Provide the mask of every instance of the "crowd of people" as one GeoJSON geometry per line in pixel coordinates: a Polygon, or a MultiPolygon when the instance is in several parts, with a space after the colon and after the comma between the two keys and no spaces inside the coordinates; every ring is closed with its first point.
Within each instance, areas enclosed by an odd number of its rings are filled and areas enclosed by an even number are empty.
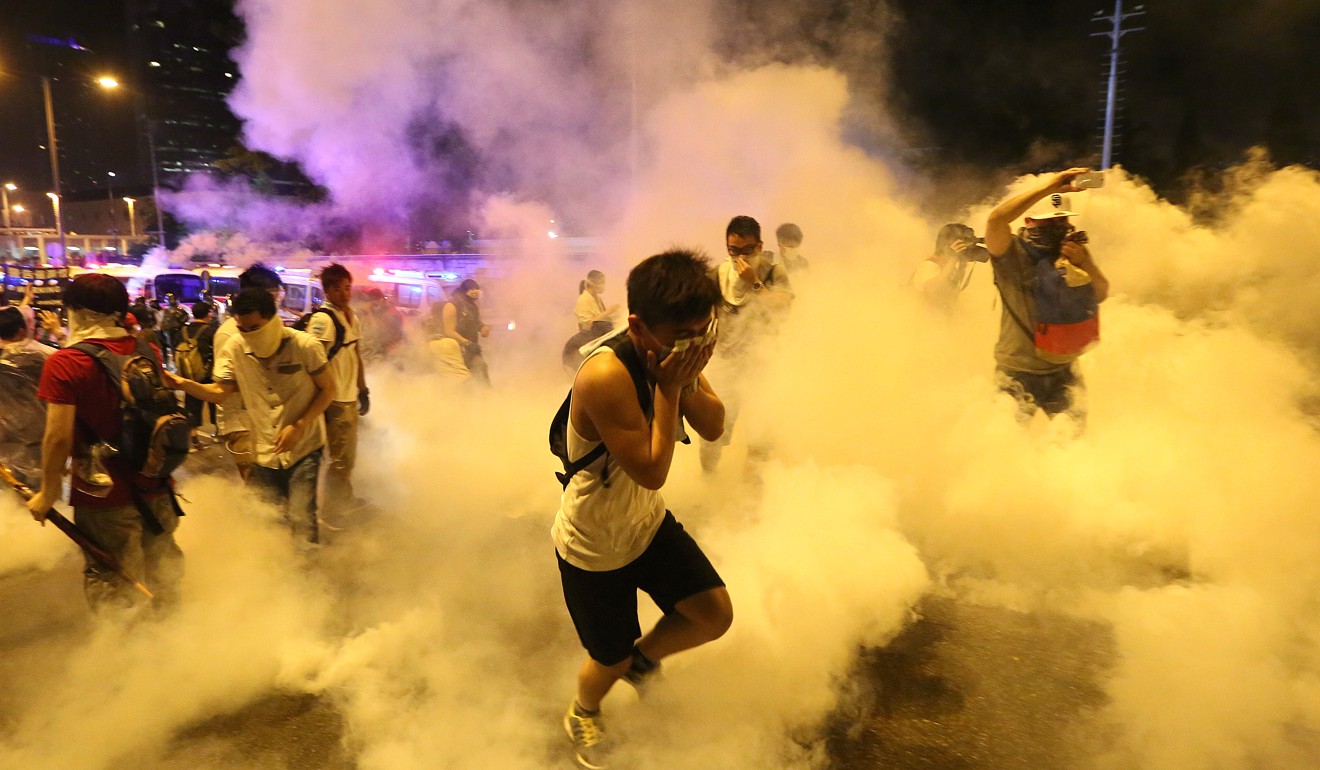
{"type": "MultiPolygon", "coordinates": [[[[69,329],[58,350],[32,340],[37,320],[49,338],[59,337],[58,319],[23,308],[0,308],[0,374],[5,382],[35,383],[28,391],[4,385],[3,458],[34,490],[27,509],[40,522],[59,500],[67,473],[75,523],[125,571],[152,587],[157,608],[176,600],[184,557],[173,537],[182,513],[170,476],[194,443],[205,403],[215,405],[214,428],[243,483],[282,513],[300,548],[314,553],[324,528],[339,528],[367,506],[352,486],[360,419],[370,411],[364,324],[393,325],[374,297],[355,309],[350,270],[333,263],[320,273],[326,303],[289,327],[278,314],[282,285],[278,272],[257,264],[243,272],[222,324],[209,301],[197,302],[189,319],[174,297],[158,312],[143,299],[133,304],[119,280],[94,273],[76,277],[63,294],[69,329]],[[140,420],[154,420],[152,431],[133,431],[140,420]]],[[[564,464],[562,497],[551,531],[567,611],[586,654],[563,724],[581,766],[605,768],[610,750],[602,714],[603,698],[620,679],[642,690],[657,676],[664,658],[722,637],[733,621],[732,598],[718,572],[661,496],[685,425],[697,434],[703,471],[715,473],[742,409],[746,384],[758,382],[770,340],[789,315],[795,298],[791,277],[808,269],[801,228],[788,222],[775,230],[777,251],[766,250],[757,220],[737,215],[725,227],[727,258],[712,266],[697,251],[673,250],[644,259],[627,274],[627,311],[605,302],[606,275],[593,269],[581,283],[573,312],[577,328],[562,350],[574,383],[551,429],[552,447],[564,464]],[[643,634],[637,615],[637,591],[645,591],[664,614],[643,634]]],[[[983,241],[967,225],[949,224],[937,236],[936,253],[912,278],[921,295],[945,311],[957,300],[974,262],[990,262],[1003,306],[995,370],[999,388],[1013,395],[1025,420],[1037,410],[1084,419],[1077,359],[1098,337],[1097,307],[1109,288],[1063,200],[1085,169],[1069,169],[1000,204],[990,213],[983,241]],[[1025,214],[1025,226],[1014,234],[1009,225],[1025,214]]],[[[428,321],[436,369],[444,378],[490,383],[480,341],[490,333],[480,311],[481,285],[469,278],[428,321]]],[[[93,607],[142,607],[141,597],[104,561],[88,555],[83,576],[93,607]]],[[[769,436],[747,436],[749,463],[766,459],[769,436]]]]}

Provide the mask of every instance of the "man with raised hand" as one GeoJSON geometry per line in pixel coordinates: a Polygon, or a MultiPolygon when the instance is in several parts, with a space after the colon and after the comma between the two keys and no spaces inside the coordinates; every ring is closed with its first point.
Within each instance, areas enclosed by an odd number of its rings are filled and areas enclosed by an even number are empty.
{"type": "Polygon", "coordinates": [[[1032,287],[1039,282],[1040,263],[1048,261],[1045,269],[1058,271],[1068,287],[1093,292],[1092,307],[1096,306],[1108,296],[1109,283],[1091,255],[1084,236],[1075,230],[1069,219],[1077,214],[1067,209],[1062,194],[1085,190],[1074,183],[1090,171],[1085,168],[1072,168],[1046,177],[1038,184],[998,205],[988,216],[985,239],[1002,305],[1000,331],[995,350],[998,386],[1017,400],[1019,421],[1028,422],[1038,408],[1051,417],[1062,412],[1071,415],[1079,429],[1085,424],[1084,385],[1074,357],[1045,357],[1032,334],[1040,319],[1032,287]],[[1025,215],[1025,225],[1015,235],[1011,230],[1011,223],[1025,215]],[[1050,203],[1036,206],[1048,197],[1050,203]]]}
{"type": "Polygon", "coordinates": [[[566,439],[569,460],[579,462],[595,453],[596,459],[568,477],[552,531],[566,604],[588,657],[579,671],[576,696],[563,719],[581,767],[605,768],[609,749],[600,712],[602,699],[620,677],[637,686],[656,672],[663,657],[718,639],[732,623],[732,605],[724,583],[701,549],[667,509],[659,491],[666,481],[682,419],[706,440],[718,438],[723,429],[724,406],[701,372],[713,353],[712,328],[720,293],[704,259],[690,251],[673,251],[648,258],[634,268],[627,279],[628,327],[593,351],[579,369],[571,392],[566,439]],[[637,590],[646,591],[665,615],[643,636],[637,616],[637,590]]]}

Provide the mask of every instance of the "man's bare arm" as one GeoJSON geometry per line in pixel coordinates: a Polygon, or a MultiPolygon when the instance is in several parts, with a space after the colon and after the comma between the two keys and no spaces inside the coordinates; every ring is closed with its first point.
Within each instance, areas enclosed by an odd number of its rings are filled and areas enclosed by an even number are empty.
{"type": "Polygon", "coordinates": [[[678,400],[672,392],[668,394],[658,387],[655,392],[653,420],[648,423],[641,409],[632,380],[623,364],[613,356],[594,356],[584,364],[574,383],[573,396],[614,459],[632,479],[647,489],[660,489],[667,478],[677,434],[678,400]]]}
{"type": "Polygon", "coordinates": [[[48,403],[42,446],[42,478],[41,491],[28,500],[29,511],[35,520],[44,522],[46,513],[59,500],[66,467],[73,447],[76,407],[71,404],[48,403]]]}
{"type": "Polygon", "coordinates": [[[203,384],[195,381],[177,376],[167,370],[163,370],[163,383],[169,388],[182,391],[187,395],[200,400],[216,403],[223,401],[226,396],[237,391],[238,387],[234,381],[221,381],[203,384]]]}
{"type": "Polygon", "coordinates": [[[724,431],[725,407],[704,375],[699,375],[693,388],[684,388],[680,400],[681,414],[698,434],[702,438],[708,441],[714,441],[720,438],[724,431]]]}
{"type": "Polygon", "coordinates": [[[1075,192],[1080,191],[1072,183],[1076,177],[1090,170],[1086,168],[1072,168],[1048,177],[1035,186],[1001,203],[989,214],[986,227],[985,244],[992,257],[1001,257],[1009,250],[1012,240],[1011,223],[1027,213],[1031,206],[1049,194],[1075,192]]]}

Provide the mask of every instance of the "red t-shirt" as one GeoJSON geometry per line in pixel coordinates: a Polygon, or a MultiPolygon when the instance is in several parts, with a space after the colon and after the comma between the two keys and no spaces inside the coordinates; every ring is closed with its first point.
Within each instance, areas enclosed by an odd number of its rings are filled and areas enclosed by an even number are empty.
{"type": "MultiPolygon", "coordinates": [[[[95,359],[83,352],[66,348],[55,352],[45,363],[36,396],[47,403],[71,405],[75,406],[74,456],[86,452],[87,446],[100,440],[118,444],[121,431],[120,397],[106,372],[95,359]]],[[[144,493],[153,494],[166,488],[167,481],[146,477],[133,472],[111,458],[105,465],[115,485],[106,497],[95,497],[80,491],[75,487],[71,489],[70,502],[74,507],[105,508],[132,505],[130,482],[144,493]]],[[[131,355],[136,348],[137,340],[130,336],[122,338],[86,340],[91,343],[101,345],[120,355],[131,355]]],[[[153,346],[153,350],[159,359],[160,351],[153,346]]]]}

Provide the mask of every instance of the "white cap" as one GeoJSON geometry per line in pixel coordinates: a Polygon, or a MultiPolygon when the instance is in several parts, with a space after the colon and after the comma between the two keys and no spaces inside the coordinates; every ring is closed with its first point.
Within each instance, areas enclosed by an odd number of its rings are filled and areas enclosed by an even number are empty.
{"type": "Polygon", "coordinates": [[[1069,202],[1065,195],[1055,193],[1039,203],[1031,211],[1026,214],[1026,219],[1041,220],[1062,217],[1078,216],[1077,212],[1070,210],[1068,206],[1069,202]]]}

